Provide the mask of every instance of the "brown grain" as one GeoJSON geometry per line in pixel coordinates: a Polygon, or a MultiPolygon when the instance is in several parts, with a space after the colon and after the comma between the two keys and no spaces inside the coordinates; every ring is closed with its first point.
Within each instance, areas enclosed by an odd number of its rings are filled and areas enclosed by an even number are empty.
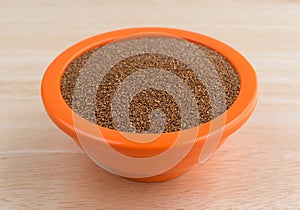
{"type": "MultiPolygon", "coordinates": [[[[165,126],[163,132],[171,132],[196,126],[209,121],[218,116],[224,112],[224,107],[220,107],[217,100],[212,104],[205,86],[196,76],[193,70],[188,68],[183,62],[167,55],[149,53],[138,54],[124,59],[116,65],[112,67],[99,83],[94,106],[96,119],[85,109],[90,101],[86,100],[84,94],[77,104],[76,112],[84,118],[90,121],[107,128],[115,129],[112,118],[111,110],[112,96],[124,79],[133,73],[145,69],[162,69],[170,72],[180,78],[193,93],[197,101],[199,119],[192,118],[194,113],[190,113],[190,122],[186,125],[181,124],[180,108],[173,97],[163,90],[158,90],[151,88],[142,91],[134,97],[130,104],[129,113],[130,123],[136,128],[136,132],[144,132],[149,130],[151,113],[154,110],[159,109],[165,114],[166,120],[166,125],[156,124],[155,132],[160,130],[161,126],[165,126]]],[[[227,109],[233,104],[239,94],[240,86],[240,79],[238,73],[227,59],[216,51],[202,45],[198,45],[200,49],[216,70],[220,79],[221,84],[224,88],[227,109]]],[[[77,79],[84,66],[92,54],[101,47],[98,47],[86,52],[71,62],[62,77],[61,84],[61,89],[62,95],[67,104],[72,108],[74,90],[77,79]]],[[[211,74],[209,68],[202,72],[206,74],[211,74]]],[[[127,131],[126,127],[122,127],[118,130],[127,131]]],[[[159,40],[162,42],[168,42],[167,38],[159,40]]],[[[181,94],[179,89],[177,94],[181,94]]],[[[86,84],[90,83],[87,79],[86,84]]]]}

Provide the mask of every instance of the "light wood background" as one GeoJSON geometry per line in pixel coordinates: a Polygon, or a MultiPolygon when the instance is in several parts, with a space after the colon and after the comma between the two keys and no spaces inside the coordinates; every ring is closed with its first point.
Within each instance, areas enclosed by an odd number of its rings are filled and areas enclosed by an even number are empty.
{"type": "Polygon", "coordinates": [[[285,0],[203,1],[182,0],[174,1],[139,1],[135,0],[123,1],[95,1],[91,0],[79,1],[0,1],[0,137],[0,209],[44,209],[67,208],[92,209],[231,209],[300,209],[300,0],[285,0]],[[207,34],[228,43],[243,53],[251,62],[255,68],[259,77],[260,99],[256,110],[250,121],[227,141],[223,147],[205,164],[196,166],[183,176],[167,182],[146,184],[134,182],[112,175],[97,167],[77,147],[70,138],[57,129],[47,116],[42,105],[40,95],[40,80],[47,66],[62,50],[87,37],[115,29],[138,26],[157,26],[181,28],[207,34]]]}

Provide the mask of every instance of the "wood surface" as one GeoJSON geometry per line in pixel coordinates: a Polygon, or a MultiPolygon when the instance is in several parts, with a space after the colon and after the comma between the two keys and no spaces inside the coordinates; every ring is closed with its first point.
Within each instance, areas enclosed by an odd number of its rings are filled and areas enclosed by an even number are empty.
{"type": "Polygon", "coordinates": [[[298,0],[208,1],[179,0],[175,1],[139,1],[135,0],[123,1],[89,1],[20,1],[0,0],[0,176],[0,209],[59,209],[63,208],[94,209],[283,209],[300,209],[300,1],[298,0]],[[160,183],[138,183],[109,174],[94,164],[75,144],[70,138],[55,127],[44,111],[40,96],[40,86],[41,78],[48,64],[62,51],[71,45],[87,37],[115,29],[141,26],[156,26],[180,28],[206,34],[226,42],[244,54],[252,63],[258,73],[260,94],[258,105],[252,117],[245,126],[232,136],[206,164],[193,167],[188,173],[176,179],[160,183]]]}

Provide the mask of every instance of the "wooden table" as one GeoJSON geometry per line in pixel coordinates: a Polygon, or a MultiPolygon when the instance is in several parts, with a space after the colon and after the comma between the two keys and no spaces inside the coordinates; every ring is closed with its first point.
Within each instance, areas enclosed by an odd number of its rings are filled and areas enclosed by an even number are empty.
{"type": "Polygon", "coordinates": [[[0,85],[0,209],[40,209],[71,208],[94,209],[225,209],[229,208],[248,209],[270,208],[277,209],[300,209],[300,40],[300,0],[236,1],[194,1],[190,0],[174,1],[61,1],[0,1],[0,6],[0,70],[1,74],[0,85]],[[146,184],[134,182],[109,174],[92,163],[71,139],[54,126],[47,116],[43,108],[40,96],[40,80],[47,66],[63,49],[89,36],[116,29],[136,26],[160,26],[186,29],[209,35],[229,43],[244,54],[252,63],[258,73],[260,90],[260,99],[256,110],[250,121],[227,141],[223,147],[205,164],[196,166],[183,176],[167,182],[146,184]]]}

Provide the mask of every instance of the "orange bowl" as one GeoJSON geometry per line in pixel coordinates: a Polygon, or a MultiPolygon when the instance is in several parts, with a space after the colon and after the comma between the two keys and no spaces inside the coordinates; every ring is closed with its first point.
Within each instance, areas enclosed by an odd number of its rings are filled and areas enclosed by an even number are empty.
{"type": "Polygon", "coordinates": [[[153,182],[166,180],[177,177],[185,172],[195,164],[205,162],[225,140],[229,136],[244,124],[253,112],[257,101],[257,81],[255,71],[248,62],[241,54],[231,47],[217,40],[207,36],[187,31],[177,29],[161,28],[131,28],[105,33],[89,38],[78,43],[69,48],[62,53],[50,64],[43,77],[41,87],[42,99],[46,110],[49,116],[57,126],[74,139],[74,140],[96,164],[113,173],[121,176],[139,181],[148,182],[153,182]],[[218,52],[228,59],[240,76],[240,91],[236,100],[228,110],[220,116],[208,122],[194,128],[173,132],[158,134],[142,134],[123,132],[99,126],[82,118],[77,114],[67,105],[62,96],[60,86],[60,82],[63,74],[67,67],[73,60],[92,48],[104,45],[115,40],[142,33],[157,33],[174,36],[206,46],[218,52]]]}

